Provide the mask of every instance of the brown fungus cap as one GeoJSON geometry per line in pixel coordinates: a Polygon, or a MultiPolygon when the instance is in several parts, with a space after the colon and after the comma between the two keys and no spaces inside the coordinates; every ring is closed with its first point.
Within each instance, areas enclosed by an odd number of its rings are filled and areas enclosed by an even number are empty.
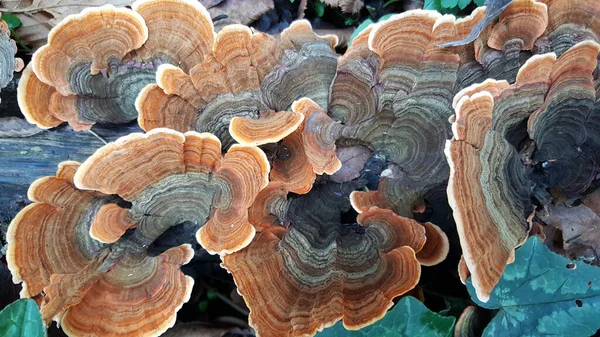
{"type": "Polygon", "coordinates": [[[379,320],[393,304],[392,299],[409,291],[416,285],[420,277],[420,266],[414,254],[425,244],[425,229],[415,221],[397,216],[391,211],[374,208],[359,215],[357,224],[347,226],[341,225],[339,215],[340,202],[347,204],[347,200],[334,196],[339,187],[328,186],[312,190],[308,195],[288,201],[286,215],[292,224],[287,230],[279,226],[265,227],[247,248],[223,258],[223,266],[232,273],[237,286],[250,310],[249,322],[261,336],[299,336],[312,335],[342,319],[347,328],[355,330],[379,320]]]}
{"type": "MultiPolygon", "coordinates": [[[[596,68],[599,45],[589,41],[576,45],[557,59],[555,54],[537,55],[528,60],[516,76],[516,84],[510,85],[504,81],[491,81],[465,89],[456,96],[456,119],[452,126],[454,138],[446,144],[446,155],[451,168],[448,196],[453,209],[466,265],[472,276],[473,285],[480,300],[485,301],[500,278],[507,263],[514,259],[514,249],[526,239],[529,228],[529,219],[533,209],[530,199],[530,192],[536,175],[531,175],[531,169],[521,162],[516,146],[519,135],[518,126],[529,120],[530,131],[535,119],[553,111],[576,111],[566,106],[593,105],[592,70],[596,68]]],[[[566,117],[580,122],[586,119],[577,113],[566,117]]],[[[575,132],[576,128],[572,131],[562,123],[565,132],[575,132]]],[[[585,177],[585,172],[581,170],[576,175],[585,177]]],[[[545,126],[552,132],[551,123],[545,126]]],[[[542,150],[538,146],[537,153],[542,150]]]]}
{"type": "Polygon", "coordinates": [[[69,97],[69,111],[64,115],[59,108],[50,110],[38,100],[30,98],[26,108],[39,116],[31,120],[46,129],[56,123],[40,123],[49,118],[40,115],[49,113],[52,118],[68,122],[77,130],[85,129],[98,122],[109,123],[124,123],[136,118],[135,99],[143,87],[155,81],[156,66],[165,63],[179,64],[186,72],[202,60],[212,47],[214,37],[212,22],[207,12],[198,2],[191,0],[138,0],[132,6],[133,10],[124,8],[116,8],[110,5],[87,9],[76,15],[69,16],[52,29],[49,35],[48,44],[41,48],[33,55],[32,64],[35,75],[44,83],[54,88],[58,94],[69,97]]]}
{"type": "Polygon", "coordinates": [[[303,119],[299,113],[290,111],[293,101],[303,97],[308,97],[317,101],[323,107],[327,107],[329,87],[334,75],[337,58],[333,48],[337,40],[329,36],[320,37],[315,34],[306,20],[294,23],[282,33],[279,41],[267,34],[251,31],[248,27],[240,25],[226,26],[217,34],[210,55],[191,69],[189,75],[163,64],[158,68],[156,84],[147,85],[137,98],[136,105],[139,115],[139,124],[146,131],[159,127],[166,127],[182,131],[212,132],[221,140],[226,148],[235,141],[249,145],[258,145],[280,141],[296,129],[303,119]]]}
{"type": "Polygon", "coordinates": [[[193,283],[192,279],[182,274],[179,266],[188,262],[194,254],[189,245],[175,247],[155,257],[149,257],[135,234],[124,237],[110,246],[100,243],[89,236],[88,232],[99,210],[116,199],[97,192],[80,190],[74,186],[73,179],[80,164],[75,162],[62,162],[55,176],[42,178],[34,182],[29,189],[28,196],[33,202],[18,214],[9,227],[7,238],[9,244],[7,260],[15,282],[24,282],[21,297],[38,297],[42,316],[46,322],[54,318],[69,336],[157,336],[175,323],[175,316],[181,305],[189,299],[193,283]]]}
{"type": "MultiPolygon", "coordinates": [[[[425,228],[426,241],[421,250],[415,254],[420,264],[424,266],[431,266],[436,265],[444,261],[448,254],[450,247],[448,238],[444,231],[438,226],[429,222],[421,223],[417,222],[425,228]]],[[[354,191],[349,195],[350,202],[355,211],[361,214],[368,211],[374,207],[391,210],[394,206],[382,199],[378,191],[370,191],[366,192],[358,191],[354,191]]]]}
{"type": "Polygon", "coordinates": [[[267,185],[269,164],[264,153],[256,147],[233,145],[225,155],[221,157],[221,143],[212,134],[191,132],[184,134],[169,129],[155,129],[146,134],[131,134],[103,147],[82,164],[75,177],[76,185],[81,188],[97,190],[107,194],[115,194],[132,203],[131,210],[120,210],[113,206],[102,210],[95,221],[99,221],[98,233],[105,233],[106,242],[115,239],[110,233],[119,233],[135,225],[143,241],[150,244],[168,228],[184,222],[190,222],[200,228],[197,235],[199,241],[209,252],[223,254],[241,249],[252,240],[255,230],[247,221],[248,209],[259,191],[267,185]]]}

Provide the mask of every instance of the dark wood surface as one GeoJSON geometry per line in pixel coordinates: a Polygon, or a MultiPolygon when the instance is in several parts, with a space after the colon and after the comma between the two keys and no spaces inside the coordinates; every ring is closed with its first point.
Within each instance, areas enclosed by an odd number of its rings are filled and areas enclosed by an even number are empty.
{"type": "MultiPolygon", "coordinates": [[[[66,124],[57,128],[40,132],[32,136],[20,138],[0,138],[0,223],[10,221],[15,214],[28,203],[27,196],[27,191],[29,184],[38,178],[55,174],[58,163],[67,160],[83,161],[104,144],[90,132],[75,132],[66,124]]],[[[0,108],[0,118],[12,116],[22,117],[16,101],[16,79],[9,86],[0,92],[1,97],[0,108]]],[[[116,125],[94,126],[93,130],[107,141],[113,141],[118,138],[133,132],[141,132],[136,122],[125,125],[116,125]]]]}

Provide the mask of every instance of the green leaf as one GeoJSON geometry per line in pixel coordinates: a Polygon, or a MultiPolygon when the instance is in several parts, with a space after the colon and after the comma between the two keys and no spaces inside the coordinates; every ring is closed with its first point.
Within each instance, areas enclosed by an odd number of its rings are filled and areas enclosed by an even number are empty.
{"type": "Polygon", "coordinates": [[[31,299],[20,299],[5,307],[0,313],[0,336],[7,337],[41,337],[46,336],[46,332],[44,328],[39,310],[35,302],[31,299]]]}
{"type": "Polygon", "coordinates": [[[522,247],[517,250],[515,262],[508,265],[500,281],[494,289],[487,304],[478,300],[469,279],[467,284],[472,300],[482,307],[499,310],[497,314],[486,328],[483,336],[534,336],[538,337],[549,336],[573,337],[590,336],[600,328],[600,282],[600,268],[569,260],[552,252],[536,237],[531,237],[522,247]]]}
{"type": "Polygon", "coordinates": [[[470,0],[458,0],[458,6],[461,10],[467,7],[472,1],[470,0]]]}
{"type": "Polygon", "coordinates": [[[9,14],[2,14],[1,19],[6,22],[10,31],[12,31],[21,25],[21,20],[16,16],[9,14]]]}
{"type": "Polygon", "coordinates": [[[441,7],[446,9],[450,9],[456,7],[458,3],[458,0],[441,0],[441,7]]]}
{"type": "Polygon", "coordinates": [[[319,333],[314,337],[370,337],[374,336],[381,337],[452,337],[455,318],[451,317],[444,317],[432,312],[428,309],[419,301],[412,297],[408,296],[401,299],[397,305],[385,315],[382,319],[371,325],[357,331],[349,331],[344,328],[340,321],[332,327],[319,333]]]}
{"type": "Polygon", "coordinates": [[[318,17],[322,17],[324,14],[325,9],[327,5],[323,2],[319,1],[315,1],[313,7],[317,16],[318,17]]]}
{"type": "Polygon", "coordinates": [[[477,6],[481,6],[485,5],[486,0],[474,0],[474,1],[477,6]]]}
{"type": "MultiPolygon", "coordinates": [[[[350,46],[352,42],[356,37],[361,32],[367,27],[371,24],[374,23],[371,19],[367,19],[361,23],[355,30],[351,36],[348,43],[348,46],[350,46]]],[[[391,13],[381,16],[377,22],[385,21],[395,14],[396,13],[391,13]]]]}

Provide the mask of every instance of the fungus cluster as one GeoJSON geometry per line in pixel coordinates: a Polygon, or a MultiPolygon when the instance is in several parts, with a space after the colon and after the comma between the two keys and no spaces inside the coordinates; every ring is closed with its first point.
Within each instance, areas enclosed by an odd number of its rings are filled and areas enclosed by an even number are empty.
{"type": "Polygon", "coordinates": [[[485,302],[520,244],[527,238],[536,207],[549,209],[549,187],[575,195],[587,191],[598,173],[600,147],[597,100],[600,8],[590,0],[516,0],[470,44],[446,48],[441,45],[464,39],[485,16],[485,6],[462,19],[422,10],[405,12],[361,31],[343,56],[335,54],[336,37],[316,35],[307,21],[296,21],[277,38],[241,25],[224,26],[217,34],[206,10],[193,0],[138,0],[128,10],[104,6],[69,17],[51,32],[47,45],[35,53],[19,84],[19,105],[29,121],[47,129],[67,121],[77,131],[101,122],[120,123],[136,119],[146,134],[131,134],[103,147],[83,163],[62,163],[55,177],[45,177],[32,184],[28,196],[33,202],[14,219],[9,232],[9,263],[16,282],[24,281],[23,296],[40,296],[44,319],[55,318],[71,336],[89,333],[110,336],[157,335],[173,324],[176,312],[188,298],[193,281],[178,269],[192,258],[190,246],[176,246],[154,257],[147,247],[170,228],[184,223],[198,227],[197,240],[209,253],[219,254],[250,309],[250,325],[262,336],[309,336],[341,320],[347,329],[359,329],[382,318],[397,296],[406,294],[418,284],[422,266],[438,265],[447,257],[450,245],[441,223],[414,220],[426,212],[438,212],[455,222],[463,252],[458,271],[463,281],[470,275],[478,297],[485,302]],[[453,213],[438,206],[439,191],[446,191],[453,213]],[[359,214],[354,221],[348,221],[347,214],[359,214]]]}

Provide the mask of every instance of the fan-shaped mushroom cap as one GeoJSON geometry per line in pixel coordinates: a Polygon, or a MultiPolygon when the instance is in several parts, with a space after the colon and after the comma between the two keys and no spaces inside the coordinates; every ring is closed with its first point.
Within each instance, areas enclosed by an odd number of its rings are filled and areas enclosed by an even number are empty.
{"type": "MultiPolygon", "coordinates": [[[[490,81],[464,90],[457,95],[456,119],[453,125],[454,138],[446,144],[446,155],[451,167],[448,195],[454,214],[466,264],[471,274],[478,298],[483,301],[487,300],[491,291],[500,278],[507,263],[511,260],[513,250],[526,239],[529,227],[528,218],[532,211],[530,188],[533,184],[529,177],[530,169],[521,163],[517,147],[523,135],[518,126],[529,119],[529,125],[547,107],[553,106],[554,99],[581,107],[582,102],[592,105],[594,92],[591,74],[597,63],[596,59],[600,45],[589,41],[576,45],[557,60],[555,54],[537,55],[528,60],[518,73],[515,84],[509,85],[503,81],[490,81]],[[572,69],[572,64],[577,64],[579,70],[572,69]],[[568,88],[571,83],[579,89],[568,88]]],[[[578,113],[571,118],[575,120],[586,120],[578,113]]],[[[562,121],[561,128],[566,126],[562,121]]]]}
{"type": "Polygon", "coordinates": [[[311,164],[315,173],[320,174],[326,173],[331,175],[341,167],[341,163],[336,154],[335,138],[336,132],[336,126],[328,115],[324,112],[322,108],[313,101],[308,98],[302,98],[292,104],[292,111],[303,113],[305,122],[301,129],[304,146],[304,150],[308,160],[311,164]],[[328,131],[331,127],[331,132],[328,131]]]}
{"type": "Polygon", "coordinates": [[[58,24],[50,33],[48,37],[48,44],[39,49],[32,58],[33,68],[40,80],[55,87],[58,92],[64,95],[77,94],[70,84],[70,73],[76,65],[91,62],[90,71],[92,75],[98,74],[103,69],[108,69],[112,60],[119,61],[129,52],[141,47],[148,37],[148,30],[142,17],[137,13],[127,9],[114,7],[111,4],[96,8],[87,8],[80,14],[70,16],[58,24]],[[81,25],[90,25],[85,29],[81,29],[81,25]]]}
{"type": "MultiPolygon", "coordinates": [[[[401,216],[412,216],[412,206],[430,189],[445,184],[448,170],[443,154],[443,144],[450,135],[451,129],[442,127],[452,113],[451,100],[456,90],[459,65],[461,61],[457,50],[437,47],[442,43],[466,37],[468,30],[464,29],[465,22],[431,11],[408,11],[377,24],[360,34],[339,62],[336,77],[332,85],[331,104],[331,115],[339,124],[332,123],[319,127],[325,130],[321,138],[330,137],[327,143],[333,144],[338,139],[365,146],[384,158],[388,165],[385,178],[380,181],[377,205],[392,209],[401,216]]],[[[481,16],[474,16],[469,22],[479,20],[481,16]]]]}
{"type": "Polygon", "coordinates": [[[40,296],[41,313],[44,320],[55,319],[68,335],[111,336],[154,336],[161,333],[174,324],[176,312],[190,296],[193,280],[180,272],[179,267],[191,259],[193,251],[189,245],[175,247],[155,257],[149,257],[135,234],[121,239],[111,246],[99,243],[87,234],[99,211],[115,198],[96,192],[77,189],[72,182],[80,163],[72,162],[62,162],[55,177],[46,177],[33,182],[27,196],[34,202],[18,213],[9,227],[7,238],[9,244],[7,260],[15,282],[23,281],[22,297],[40,296]]]}
{"type": "MultiPolygon", "coordinates": [[[[53,29],[49,35],[48,44],[37,51],[32,58],[33,70],[38,78],[64,96],[72,95],[71,110],[66,118],[55,111],[50,111],[54,118],[71,123],[79,130],[99,122],[123,123],[138,117],[134,102],[139,92],[148,84],[154,82],[156,66],[163,63],[179,64],[186,72],[194,65],[202,61],[212,47],[214,38],[212,22],[206,10],[194,0],[140,0],[132,5],[133,10],[113,7],[109,5],[87,9],[79,14],[69,16],[53,29]]],[[[46,114],[47,106],[33,105],[40,102],[30,100],[30,108],[40,109],[46,114]]]]}
{"type": "Polygon", "coordinates": [[[232,118],[229,128],[229,132],[233,139],[241,144],[248,145],[261,145],[269,143],[276,143],[292,133],[301,125],[304,119],[304,115],[298,112],[268,112],[261,115],[259,119],[245,118],[236,117],[232,118]]]}
{"type": "Polygon", "coordinates": [[[22,297],[31,297],[41,293],[44,288],[50,284],[50,275],[55,274],[66,274],[76,272],[91,262],[99,251],[103,251],[106,246],[86,237],[90,218],[103,203],[102,198],[98,198],[92,193],[76,189],[73,184],[73,175],[79,164],[75,162],[62,162],[59,167],[55,177],[45,177],[37,180],[29,187],[28,198],[33,202],[16,215],[9,227],[7,235],[8,248],[7,261],[15,283],[23,281],[22,297]]]}
{"type": "Polygon", "coordinates": [[[313,190],[308,194],[288,203],[287,213],[293,225],[287,230],[277,227],[275,232],[268,228],[264,229],[247,248],[223,258],[223,266],[233,274],[236,283],[250,310],[249,322],[261,336],[298,336],[311,335],[341,319],[347,328],[358,329],[380,319],[391,306],[393,298],[405,293],[416,285],[420,276],[420,266],[414,254],[425,244],[425,229],[415,221],[397,216],[391,211],[374,208],[358,216],[358,223],[349,227],[340,224],[340,201],[348,202],[334,194],[340,187],[313,190]]]}
{"type": "Polygon", "coordinates": [[[66,121],[76,130],[85,130],[90,128],[92,124],[81,121],[77,111],[77,97],[73,95],[65,96],[59,94],[55,88],[40,81],[32,70],[32,64],[30,63],[23,72],[17,88],[17,97],[20,109],[28,122],[44,129],[48,129],[59,125],[66,121]]]}
{"type": "Polygon", "coordinates": [[[518,0],[513,2],[499,15],[499,21],[491,27],[487,41],[488,46],[497,50],[504,50],[508,43],[517,43],[519,50],[532,50],[534,46],[534,42],[544,33],[548,23],[548,17],[547,6],[534,0],[518,0]]]}
{"type": "MultiPolygon", "coordinates": [[[[425,228],[426,234],[426,241],[421,250],[416,253],[416,257],[421,265],[428,266],[437,265],[446,259],[450,247],[447,235],[437,226],[429,222],[424,223],[419,223],[425,228]]],[[[394,206],[382,199],[378,191],[370,191],[366,192],[358,191],[353,191],[349,197],[352,207],[360,214],[369,210],[374,207],[392,210],[394,206]]]]}
{"type": "Polygon", "coordinates": [[[600,12],[597,2],[593,0],[578,0],[574,1],[564,0],[539,0],[539,2],[547,4],[548,10],[548,30],[543,39],[537,42],[539,53],[553,51],[559,56],[577,43],[587,40],[591,40],[596,42],[600,42],[600,22],[598,19],[600,12]]]}
{"type": "Polygon", "coordinates": [[[433,266],[438,264],[445,260],[448,254],[450,246],[447,235],[442,231],[440,227],[428,222],[421,224],[425,227],[426,233],[426,242],[422,249],[416,254],[416,256],[420,264],[426,266],[433,266]]]}
{"type": "Polygon", "coordinates": [[[77,187],[97,190],[107,194],[116,194],[133,204],[127,216],[111,206],[111,212],[105,210],[99,214],[108,218],[99,229],[106,233],[118,233],[134,225],[141,234],[141,239],[149,244],[170,227],[185,222],[190,222],[201,228],[198,234],[198,240],[209,252],[222,254],[238,250],[248,244],[254,235],[254,228],[247,222],[247,211],[259,191],[267,185],[268,180],[269,164],[263,152],[257,147],[234,145],[223,158],[219,141],[214,135],[191,132],[184,134],[166,129],[155,129],[146,134],[131,134],[103,147],[82,164],[75,177],[77,187]],[[111,221],[113,211],[121,221],[111,221]]]}
{"type": "Polygon", "coordinates": [[[183,0],[137,0],[132,4],[131,8],[142,16],[148,29],[148,37],[141,48],[135,50],[133,58],[141,62],[160,58],[167,62],[173,62],[187,72],[194,66],[203,61],[204,57],[209,54],[213,44],[214,36],[212,20],[209,13],[198,1],[183,0]]]}
{"type": "Polygon", "coordinates": [[[256,228],[257,232],[261,232],[266,229],[273,229],[275,224],[280,220],[278,218],[284,218],[287,211],[287,197],[288,191],[285,187],[284,183],[280,181],[272,181],[265,189],[261,190],[256,197],[254,202],[248,211],[248,221],[256,228]]]}
{"type": "Polygon", "coordinates": [[[182,131],[213,132],[227,148],[234,140],[246,145],[259,145],[279,141],[296,129],[304,118],[298,113],[288,112],[294,100],[303,97],[315,98],[322,106],[327,106],[327,99],[337,57],[333,49],[336,39],[329,36],[321,37],[316,35],[306,20],[294,23],[283,32],[279,41],[264,33],[252,32],[248,27],[240,25],[226,26],[218,33],[210,56],[193,68],[188,75],[169,66],[162,65],[157,72],[157,84],[148,85],[137,98],[136,104],[139,114],[139,125],[147,131],[153,128],[166,127],[182,131]]]}
{"type": "Polygon", "coordinates": [[[557,187],[567,193],[580,193],[585,191],[596,177],[600,168],[598,164],[600,160],[600,104],[592,74],[597,68],[598,45],[589,41],[577,45],[563,54],[564,61],[556,63],[550,74],[551,84],[544,102],[528,119],[528,136],[535,141],[536,149],[532,155],[533,164],[544,164],[543,185],[557,187]]]}
{"type": "Polygon", "coordinates": [[[275,152],[275,156],[272,162],[272,169],[270,173],[270,180],[276,182],[282,182],[288,191],[299,194],[304,194],[310,191],[316,178],[315,170],[309,158],[305,149],[305,145],[303,135],[301,130],[297,130],[283,139],[276,147],[275,152]]]}

